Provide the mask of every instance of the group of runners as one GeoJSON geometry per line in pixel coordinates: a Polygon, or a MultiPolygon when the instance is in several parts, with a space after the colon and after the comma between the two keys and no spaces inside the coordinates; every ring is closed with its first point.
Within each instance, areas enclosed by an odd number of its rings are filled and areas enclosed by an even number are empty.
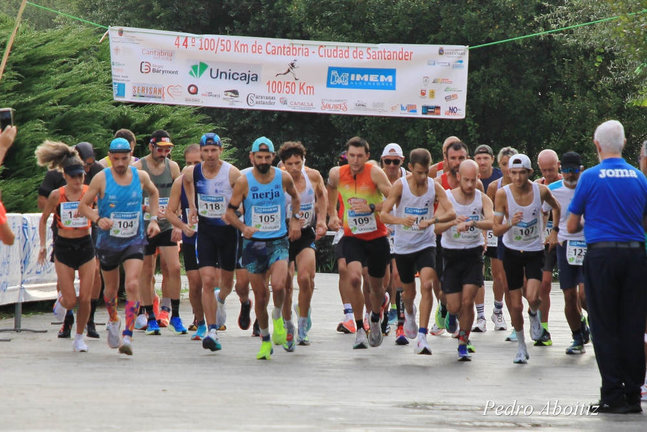
{"type": "Polygon", "coordinates": [[[506,339],[517,343],[514,363],[528,362],[523,301],[525,297],[531,338],[539,347],[553,344],[548,328],[551,280],[557,264],[567,320],[574,339],[565,354],[583,354],[590,337],[586,319],[582,266],[587,247],[583,233],[568,233],[566,218],[583,165],[580,155],[572,151],[559,156],[553,150],[543,150],[537,160],[542,176],[533,182],[531,159],[508,146],[495,153],[488,145],[478,145],[471,159],[467,145],[454,136],[444,140],[442,162],[433,165],[429,150],[416,148],[406,158],[399,144],[387,144],[378,161],[372,161],[369,143],[359,136],[349,139],[337,165],[329,171],[326,183],[318,171],[305,166],[306,148],[299,142],[285,142],[276,151],[272,140],[260,136],[250,148],[251,167],[241,170],[222,159],[223,143],[216,133],[207,133],[185,149],[185,169],[169,158],[174,145],[167,131],[154,131],[149,141],[149,154],[137,161],[132,155],[136,137],[123,129],[112,140],[102,167],[86,180],[95,158],[80,143],[76,149],[62,143],[46,142],[35,151],[39,164],[61,171],[64,185],[52,190],[45,201],[41,225],[41,261],[46,260],[46,219],[53,213],[55,230],[53,256],[58,277],[59,295],[53,313],[70,327],[69,312],[78,304],[74,351],[88,351],[82,335],[97,337],[92,318],[102,274],[108,318],[108,346],[131,355],[134,330],[158,336],[163,326],[202,342],[203,349],[222,350],[219,332],[226,328],[225,301],[234,290],[240,302],[239,328],[250,329],[252,307],[256,315],[255,331],[262,340],[257,359],[270,359],[274,346],[281,345],[287,351],[310,344],[311,312],[315,272],[315,244],[329,229],[338,233],[333,240],[339,273],[339,287],[344,316],[336,331],[355,334],[354,350],[379,346],[393,325],[396,344],[405,345],[412,339],[415,354],[432,354],[427,334],[451,333],[457,340],[457,359],[468,362],[475,351],[469,334],[487,331],[484,300],[484,256],[489,257],[494,300],[491,318],[495,330],[508,330],[503,314],[504,298],[514,330],[506,339]],[[180,317],[180,240],[193,314],[188,330],[180,317]],[[126,297],[124,330],[117,309],[120,264],[124,268],[126,297]],[[161,301],[154,292],[154,273],[158,256],[163,277],[161,301]],[[292,281],[296,270],[299,293],[292,309],[292,281]],[[77,269],[81,281],[78,299],[72,286],[77,269]],[[432,317],[434,296],[438,305],[432,317]]]}

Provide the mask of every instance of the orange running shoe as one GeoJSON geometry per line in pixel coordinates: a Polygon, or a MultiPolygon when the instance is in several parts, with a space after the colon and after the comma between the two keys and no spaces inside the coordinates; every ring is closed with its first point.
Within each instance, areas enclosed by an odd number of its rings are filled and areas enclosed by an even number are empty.
{"type": "Polygon", "coordinates": [[[160,327],[168,327],[169,323],[170,323],[169,312],[165,310],[161,310],[159,314],[160,315],[156,315],[158,318],[158,323],[160,327]]]}
{"type": "Polygon", "coordinates": [[[337,331],[341,333],[348,334],[352,334],[356,332],[356,327],[355,323],[353,319],[350,319],[339,323],[337,327],[337,331]]]}

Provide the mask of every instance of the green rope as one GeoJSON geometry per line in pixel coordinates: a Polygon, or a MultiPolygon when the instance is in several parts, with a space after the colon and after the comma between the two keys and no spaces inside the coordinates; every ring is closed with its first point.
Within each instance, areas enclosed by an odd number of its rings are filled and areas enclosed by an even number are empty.
{"type": "MultiPolygon", "coordinates": [[[[500,44],[524,39],[543,35],[577,28],[619,19],[622,16],[614,16],[584,23],[569,26],[551,30],[544,31],[526,35],[483,44],[473,46],[469,47],[470,50],[473,49],[500,44]]],[[[647,9],[642,9],[644,10],[627,14],[627,16],[631,16],[640,14],[647,13],[647,9]]]]}
{"type": "Polygon", "coordinates": [[[28,0],[27,4],[39,8],[73,19],[85,23],[101,28],[106,29],[110,28],[109,27],[89,21],[63,12],[30,2],[28,0]]]}

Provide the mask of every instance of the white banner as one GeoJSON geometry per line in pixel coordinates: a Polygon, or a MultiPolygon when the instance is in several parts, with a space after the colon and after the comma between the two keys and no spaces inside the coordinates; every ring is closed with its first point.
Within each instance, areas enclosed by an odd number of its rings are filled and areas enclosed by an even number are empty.
{"type": "Polygon", "coordinates": [[[399,117],[461,119],[465,117],[468,62],[467,46],[443,45],[366,44],[276,39],[237,36],[201,35],[112,26],[109,30],[114,97],[116,101],[230,108],[399,117]]]}
{"type": "Polygon", "coordinates": [[[56,282],[57,278],[54,263],[50,261],[52,249],[53,235],[51,229],[53,215],[50,216],[47,222],[46,236],[47,254],[45,263],[42,265],[38,263],[38,257],[40,246],[40,241],[38,231],[39,222],[41,217],[41,213],[31,213],[29,214],[23,214],[22,237],[22,283],[23,291],[21,301],[25,302],[51,299],[56,297],[56,282]]]}
{"type": "Polygon", "coordinates": [[[23,218],[21,214],[7,214],[8,224],[15,237],[14,244],[10,246],[5,245],[0,241],[0,305],[16,303],[20,298],[20,290],[22,277],[21,266],[22,230],[23,218]]]}

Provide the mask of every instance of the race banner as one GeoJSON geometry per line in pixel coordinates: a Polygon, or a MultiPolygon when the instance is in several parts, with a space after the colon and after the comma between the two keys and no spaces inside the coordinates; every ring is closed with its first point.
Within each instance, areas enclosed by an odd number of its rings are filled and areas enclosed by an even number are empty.
{"type": "Polygon", "coordinates": [[[461,119],[465,117],[468,62],[467,46],[437,45],[366,44],[276,39],[238,36],[202,35],[112,26],[109,30],[114,97],[115,101],[244,109],[272,110],[336,114],[398,117],[461,119]]]}

